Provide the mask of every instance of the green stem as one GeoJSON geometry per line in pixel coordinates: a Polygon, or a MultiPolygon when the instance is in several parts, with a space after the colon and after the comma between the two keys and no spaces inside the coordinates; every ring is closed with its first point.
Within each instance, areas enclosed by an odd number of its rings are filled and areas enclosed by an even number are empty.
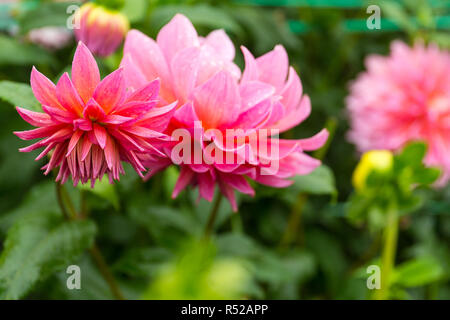
{"type": "Polygon", "coordinates": [[[70,217],[68,212],[64,204],[62,193],[62,186],[60,183],[56,182],[55,185],[56,195],[58,204],[64,217],[66,220],[70,220],[70,217]]]}
{"type": "Polygon", "coordinates": [[[215,200],[213,206],[209,215],[208,221],[205,228],[204,234],[204,238],[207,239],[209,238],[213,230],[214,225],[218,212],[223,195],[219,192],[218,195],[215,200]]]}
{"type": "MultiPolygon", "coordinates": [[[[63,185],[57,182],[56,183],[56,188],[57,200],[61,210],[66,220],[70,221],[79,218],[85,218],[87,213],[87,205],[85,201],[85,198],[82,194],[81,201],[81,207],[82,212],[78,215],[72,202],[68,194],[63,185]]],[[[119,288],[113,276],[100,251],[95,243],[89,251],[94,261],[98,267],[100,272],[110,288],[112,293],[115,298],[120,300],[124,300],[124,297],[119,288]]]]}
{"type": "Polygon", "coordinates": [[[397,209],[395,207],[391,207],[387,214],[387,224],[384,232],[384,246],[382,254],[381,263],[381,288],[375,292],[374,298],[377,300],[384,300],[389,299],[390,280],[393,269],[394,269],[398,235],[398,225],[399,221],[397,209]]]}
{"type": "Polygon", "coordinates": [[[125,300],[125,299],[118,286],[104,258],[96,244],[95,243],[89,251],[100,272],[107,283],[114,297],[119,300],[125,300]]]}
{"type": "Polygon", "coordinates": [[[297,234],[301,224],[301,219],[303,208],[309,197],[305,194],[302,193],[298,195],[297,201],[293,208],[290,216],[288,222],[288,224],[279,245],[280,249],[284,249],[288,247],[292,242],[297,234]]]}

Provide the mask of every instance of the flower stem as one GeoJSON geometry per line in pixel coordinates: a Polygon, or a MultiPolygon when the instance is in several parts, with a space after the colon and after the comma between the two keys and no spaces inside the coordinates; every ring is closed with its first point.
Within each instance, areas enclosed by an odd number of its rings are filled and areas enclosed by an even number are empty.
{"type": "Polygon", "coordinates": [[[390,280],[393,268],[395,264],[395,258],[397,246],[398,232],[398,223],[399,221],[397,209],[395,207],[391,207],[387,214],[387,223],[384,233],[384,246],[382,254],[381,263],[381,288],[375,292],[374,297],[377,300],[384,300],[389,299],[390,280]]]}
{"type": "MultiPolygon", "coordinates": [[[[81,199],[82,205],[81,203],[82,212],[78,215],[72,202],[70,198],[63,185],[56,182],[56,190],[57,200],[61,210],[66,220],[74,220],[80,218],[86,218],[87,212],[87,205],[85,201],[85,197],[82,195],[81,199]]],[[[115,298],[120,300],[124,300],[124,297],[119,288],[111,272],[95,242],[89,251],[94,261],[98,267],[100,272],[105,280],[109,286],[112,293],[115,298]]]]}
{"type": "Polygon", "coordinates": [[[301,219],[303,208],[307,201],[308,197],[305,193],[299,193],[296,204],[293,207],[288,222],[288,224],[279,245],[279,249],[285,249],[291,244],[295,237],[298,233],[299,228],[301,224],[301,219]]]}
{"type": "Polygon", "coordinates": [[[96,244],[95,243],[89,251],[100,272],[105,280],[107,282],[114,297],[119,300],[125,300],[125,299],[118,286],[104,258],[96,244]]]}
{"type": "Polygon", "coordinates": [[[214,225],[218,212],[219,207],[223,197],[223,196],[219,191],[218,195],[215,200],[213,206],[209,215],[208,221],[205,228],[204,234],[204,238],[207,239],[209,238],[212,232],[214,225]]]}

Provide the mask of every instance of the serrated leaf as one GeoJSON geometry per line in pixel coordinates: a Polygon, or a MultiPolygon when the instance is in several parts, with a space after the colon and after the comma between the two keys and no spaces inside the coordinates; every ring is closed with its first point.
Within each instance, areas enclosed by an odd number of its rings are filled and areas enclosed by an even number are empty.
{"type": "Polygon", "coordinates": [[[0,296],[4,299],[18,299],[28,294],[35,284],[42,281],[55,272],[61,270],[70,264],[75,263],[84,250],[92,245],[96,231],[96,225],[90,220],[64,222],[60,214],[45,211],[28,215],[17,221],[8,232],[0,259],[0,296]]]}
{"type": "Polygon", "coordinates": [[[30,85],[23,83],[16,82],[4,80],[0,82],[0,99],[5,101],[9,103],[14,106],[18,106],[34,111],[42,111],[42,110],[38,101],[34,96],[30,85]]]}

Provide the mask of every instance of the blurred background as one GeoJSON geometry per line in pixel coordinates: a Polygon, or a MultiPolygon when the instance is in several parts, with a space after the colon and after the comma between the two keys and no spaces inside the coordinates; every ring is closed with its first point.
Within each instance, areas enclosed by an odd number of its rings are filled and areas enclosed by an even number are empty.
{"type": "MultiPolygon", "coordinates": [[[[360,156],[346,138],[348,123],[345,102],[350,82],[364,69],[364,59],[369,53],[388,54],[391,41],[398,38],[411,45],[417,38],[436,43],[444,50],[450,48],[450,0],[365,1],[361,0],[241,0],[225,1],[127,0],[122,10],[132,26],[153,37],[177,13],[183,13],[192,21],[201,36],[215,29],[224,28],[237,47],[244,44],[256,57],[270,50],[277,44],[282,44],[288,51],[290,62],[299,73],[305,91],[312,99],[312,114],[303,124],[284,134],[286,138],[309,137],[325,126],[332,132],[329,144],[313,155],[323,160],[324,165],[307,177],[298,177],[290,188],[279,190],[256,185],[256,197],[239,196],[239,213],[233,214],[228,203],[222,202],[211,243],[199,241],[212,205],[202,199],[198,204],[196,191],[183,192],[175,201],[170,198],[178,173],[176,168],[170,168],[144,184],[131,168],[114,187],[105,181],[94,189],[66,187],[75,204],[80,196],[86,198],[94,227],[87,237],[94,237],[126,299],[369,299],[372,294],[366,285],[367,277],[366,267],[380,259],[381,232],[367,223],[355,224],[348,218],[346,206],[353,192],[351,177],[360,156]],[[365,11],[371,3],[381,7],[381,29],[369,30],[365,22],[371,14],[365,11]]],[[[108,299],[114,297],[89,255],[80,249],[56,261],[49,261],[64,248],[42,245],[47,237],[61,242],[70,241],[55,223],[35,224],[35,230],[26,224],[38,217],[57,221],[59,213],[52,176],[45,177],[39,169],[45,162],[33,160],[39,152],[19,153],[17,149],[26,146],[11,132],[30,128],[16,112],[12,104],[37,105],[29,93],[30,70],[33,64],[53,81],[69,69],[76,43],[71,31],[66,28],[69,5],[82,3],[74,1],[1,1],[0,6],[0,201],[0,293],[15,298],[48,299],[108,299]],[[82,271],[82,290],[67,290],[65,266],[69,264],[78,264],[82,271]],[[23,90],[20,101],[9,97],[12,91],[23,90]],[[14,269],[20,270],[20,276],[4,279],[14,269]],[[9,87],[10,81],[24,83],[23,87],[9,87]]],[[[421,191],[422,204],[401,218],[396,262],[398,266],[390,295],[394,299],[450,299],[450,188],[421,191]]],[[[103,76],[116,69],[121,59],[121,49],[112,55],[97,59],[103,76]]],[[[243,67],[243,55],[237,50],[236,63],[243,67]]]]}

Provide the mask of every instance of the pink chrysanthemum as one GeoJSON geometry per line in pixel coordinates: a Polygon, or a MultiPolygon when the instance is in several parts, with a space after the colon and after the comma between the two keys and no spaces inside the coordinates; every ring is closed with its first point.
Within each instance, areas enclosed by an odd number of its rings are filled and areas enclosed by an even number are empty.
{"type": "MultiPolygon", "coordinates": [[[[185,129],[192,137],[192,152],[200,150],[202,157],[200,163],[194,161],[195,155],[183,155],[181,163],[174,151],[177,147],[166,145],[165,152],[171,159],[164,165],[162,161],[157,162],[161,170],[172,162],[181,165],[181,171],[173,193],[174,198],[188,185],[198,186],[200,197],[212,201],[216,184],[230,202],[234,210],[237,210],[234,189],[253,196],[254,192],[246,178],[274,187],[285,187],[293,182],[285,179],[295,175],[311,173],[321,162],[302,152],[316,149],[323,145],[328,135],[325,129],[313,138],[298,140],[284,140],[270,136],[275,132],[268,129],[277,129],[281,132],[292,128],[308,117],[311,107],[309,98],[302,94],[302,85],[294,69],[289,67],[287,54],[282,46],[276,46],[274,50],[257,59],[243,46],[246,67],[242,75],[239,68],[233,63],[235,48],[223,30],[214,31],[204,38],[198,36],[194,27],[186,17],[178,14],[160,31],[155,41],[136,30],[129,31],[126,39],[122,64],[128,86],[136,88],[157,77],[161,79],[160,99],[166,103],[178,102],[177,110],[169,126],[169,133],[175,134],[176,130],[185,129]],[[243,129],[237,136],[226,134],[229,129],[243,129]],[[221,152],[228,161],[219,162],[214,156],[221,152]],[[260,142],[268,149],[260,148],[260,142]],[[272,153],[277,148],[278,154],[272,153]]],[[[155,168],[155,157],[148,156],[145,164],[155,168]]],[[[153,174],[158,170],[152,170],[149,175],[153,174]]]]}
{"type": "Polygon", "coordinates": [[[439,184],[443,186],[450,178],[450,54],[445,51],[440,51],[434,44],[426,47],[422,44],[418,43],[412,48],[399,41],[395,41],[391,47],[391,55],[387,57],[375,55],[369,56],[366,61],[367,71],[361,74],[351,86],[347,104],[351,119],[351,130],[348,138],[357,145],[359,151],[363,152],[374,149],[382,149],[397,150],[411,140],[423,140],[428,143],[429,147],[425,162],[429,165],[442,167],[443,171],[439,184]]]}
{"type": "Polygon", "coordinates": [[[123,173],[122,160],[130,163],[141,176],[145,169],[138,157],[140,153],[150,154],[155,153],[162,155],[154,146],[165,142],[168,137],[161,133],[167,126],[174,112],[175,104],[164,107],[156,107],[159,84],[158,80],[143,85],[132,93],[127,93],[122,69],[118,69],[100,81],[99,71],[94,58],[85,45],[80,42],[75,53],[72,65],[72,78],[65,72],[55,86],[50,80],[33,68],[31,75],[31,85],[34,95],[42,105],[43,113],[17,107],[17,111],[25,121],[38,128],[29,131],[15,132],[18,137],[25,140],[37,139],[41,140],[19,151],[28,152],[42,147],[46,147],[36,159],[40,159],[51,152],[50,161],[42,168],[47,174],[56,167],[60,167],[56,181],[64,183],[71,175],[75,186],[79,181],[85,183],[91,180],[92,185],[106,173],[111,181],[119,179],[119,174],[123,173]]]}

